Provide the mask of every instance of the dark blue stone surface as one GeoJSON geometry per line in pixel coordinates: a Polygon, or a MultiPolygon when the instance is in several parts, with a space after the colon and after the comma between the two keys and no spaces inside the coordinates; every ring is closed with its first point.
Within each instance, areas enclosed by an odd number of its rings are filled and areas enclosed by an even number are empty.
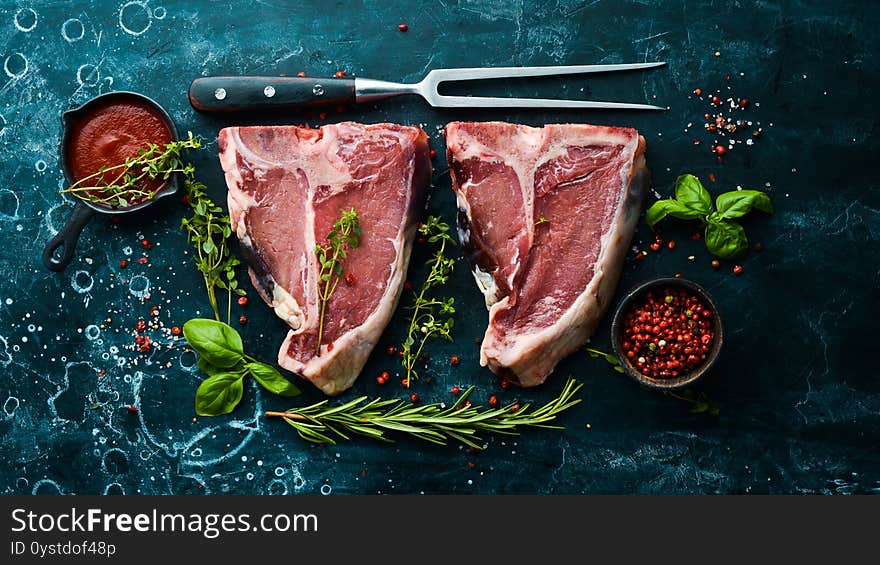
{"type": "MultiPolygon", "coordinates": [[[[6,2],[0,11],[0,150],[0,493],[109,493],[871,493],[880,490],[880,386],[877,369],[880,197],[877,185],[878,10],[870,2],[462,1],[285,2],[279,1],[6,2]],[[687,226],[670,225],[664,234],[679,246],[627,264],[617,294],[650,276],[680,273],[706,286],[719,302],[728,335],[720,364],[698,389],[722,405],[719,417],[689,413],[689,403],[641,389],[585,353],[574,354],[540,389],[502,391],[491,374],[478,366],[478,338],[487,316],[466,264],[460,261],[450,290],[460,305],[455,343],[432,345],[431,382],[416,385],[424,401],[451,400],[449,386],[475,384],[475,399],[551,399],[569,373],[584,383],[583,403],[561,418],[566,430],[527,431],[519,437],[488,437],[485,453],[404,441],[389,445],[360,441],[328,447],[307,445],[280,421],[264,421],[260,413],[322,398],[307,382],[302,397],[287,402],[248,387],[245,401],[231,417],[194,419],[192,399],[199,380],[183,342],[153,330],[157,348],[149,356],[132,351],[134,324],[158,304],[166,329],[209,311],[202,285],[178,225],[186,210],[172,198],[117,224],[99,217],[84,231],[74,263],[60,275],[41,266],[39,252],[73,208],[57,191],[64,186],[58,158],[60,113],[106,91],[141,91],[165,105],[182,131],[191,130],[209,143],[191,158],[216,199],[224,201],[225,187],[216,157],[216,132],[226,124],[386,120],[423,126],[442,157],[441,125],[456,119],[500,119],[531,124],[572,121],[631,126],[645,134],[655,190],[665,197],[678,173],[698,174],[713,194],[739,186],[770,191],[777,213],[745,221],[750,238],[766,247],[745,257],[743,276],[733,277],[729,262],[716,272],[702,242],[691,240],[687,226]],[[191,78],[209,74],[347,74],[387,80],[417,81],[429,68],[622,62],[666,60],[668,68],[647,73],[474,85],[472,92],[643,101],[670,106],[666,113],[434,110],[418,99],[402,99],[321,117],[293,114],[222,117],[196,115],[185,96],[191,78]],[[738,114],[764,130],[752,145],[738,144],[719,164],[709,148],[716,134],[704,130],[709,103],[691,94],[699,86],[705,95],[750,99],[749,109],[738,114]],[[457,368],[446,361],[453,352],[462,358],[457,368]]],[[[262,359],[274,359],[285,327],[254,299],[234,313],[250,318],[242,332],[249,350],[262,359]]],[[[373,379],[381,370],[398,371],[397,361],[377,351],[355,387],[342,397],[404,394],[396,380],[382,388],[373,379]]],[[[431,209],[452,221],[455,208],[443,159],[436,159],[431,209]]],[[[400,341],[400,313],[380,343],[400,341]]],[[[607,319],[592,344],[609,350],[607,319]]],[[[653,237],[641,224],[634,244],[644,249],[653,237]]]]}

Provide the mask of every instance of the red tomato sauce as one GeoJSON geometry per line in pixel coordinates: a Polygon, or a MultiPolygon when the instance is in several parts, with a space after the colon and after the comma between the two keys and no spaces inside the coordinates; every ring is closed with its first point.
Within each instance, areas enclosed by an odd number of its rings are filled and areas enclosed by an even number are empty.
{"type": "MultiPolygon", "coordinates": [[[[173,135],[162,113],[147,103],[136,99],[124,100],[117,99],[89,108],[85,113],[77,115],[71,124],[66,149],[68,165],[75,182],[97,173],[102,167],[109,168],[124,163],[127,158],[137,157],[139,149],[146,149],[151,142],[161,147],[173,141],[173,135]]],[[[121,168],[108,171],[85,182],[90,186],[98,186],[113,182],[121,172],[121,168]]],[[[168,181],[157,179],[145,179],[142,188],[156,194],[167,185],[168,181]]],[[[100,188],[88,192],[101,197],[100,188]]],[[[138,204],[147,198],[129,204],[138,204]]]]}

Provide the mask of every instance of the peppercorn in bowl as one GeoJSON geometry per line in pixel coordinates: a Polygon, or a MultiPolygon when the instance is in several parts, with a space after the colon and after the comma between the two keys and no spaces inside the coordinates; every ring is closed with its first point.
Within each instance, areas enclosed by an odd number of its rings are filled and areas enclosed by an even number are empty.
{"type": "Polygon", "coordinates": [[[657,389],[677,389],[692,384],[710,370],[718,357],[723,340],[722,324],[715,301],[701,286],[687,279],[662,277],[643,282],[627,293],[617,307],[612,324],[612,346],[626,373],[640,384],[657,389]]]}

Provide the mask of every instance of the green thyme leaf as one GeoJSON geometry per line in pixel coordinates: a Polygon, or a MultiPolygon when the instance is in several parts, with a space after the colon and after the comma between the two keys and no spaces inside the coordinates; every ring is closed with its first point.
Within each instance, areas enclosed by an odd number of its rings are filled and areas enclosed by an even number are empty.
{"type": "Polygon", "coordinates": [[[358,247],[362,233],[357,212],[353,208],[349,210],[341,210],[341,215],[325,238],[329,241],[329,246],[316,245],[315,253],[321,266],[319,274],[319,300],[320,304],[318,329],[317,348],[316,354],[320,356],[323,339],[323,334],[327,303],[334,292],[343,273],[343,266],[342,261],[347,258],[346,246],[351,249],[358,247]]]}
{"type": "Polygon", "coordinates": [[[429,273],[418,292],[414,294],[414,303],[407,308],[411,310],[406,338],[401,347],[403,354],[401,362],[406,374],[404,382],[407,387],[411,385],[412,381],[420,377],[416,367],[428,340],[437,337],[451,341],[455,309],[453,298],[439,299],[431,297],[430,290],[447,282],[454,268],[454,260],[445,256],[446,246],[456,244],[449,234],[451,228],[438,216],[430,216],[419,228],[418,232],[433,244],[439,243],[439,247],[428,262],[430,269],[429,273]]]}

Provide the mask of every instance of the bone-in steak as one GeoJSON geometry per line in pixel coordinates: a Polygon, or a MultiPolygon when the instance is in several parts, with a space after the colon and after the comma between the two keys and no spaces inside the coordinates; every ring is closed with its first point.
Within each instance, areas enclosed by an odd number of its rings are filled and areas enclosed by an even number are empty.
{"type": "Polygon", "coordinates": [[[645,140],[633,129],[574,124],[550,125],[540,128],[497,122],[478,123],[454,122],[446,126],[447,155],[459,209],[458,220],[460,235],[473,264],[475,278],[489,309],[489,326],[481,345],[481,364],[525,387],[542,383],[561,359],[587,343],[613,295],[636,224],[649,177],[644,158],[645,140]]]}
{"type": "Polygon", "coordinates": [[[401,292],[419,214],[424,210],[431,174],[427,135],[419,128],[386,124],[366,125],[348,122],[311,129],[292,126],[232,127],[219,131],[220,158],[228,186],[228,202],[233,228],[249,257],[251,281],[262,297],[291,328],[279,352],[280,365],[310,380],[327,394],[337,394],[351,387],[392,315],[401,292]],[[322,344],[318,354],[319,296],[319,268],[314,246],[328,243],[325,238],[342,211],[355,209],[363,232],[358,248],[349,251],[343,265],[347,279],[337,286],[326,307],[322,344]]]}

